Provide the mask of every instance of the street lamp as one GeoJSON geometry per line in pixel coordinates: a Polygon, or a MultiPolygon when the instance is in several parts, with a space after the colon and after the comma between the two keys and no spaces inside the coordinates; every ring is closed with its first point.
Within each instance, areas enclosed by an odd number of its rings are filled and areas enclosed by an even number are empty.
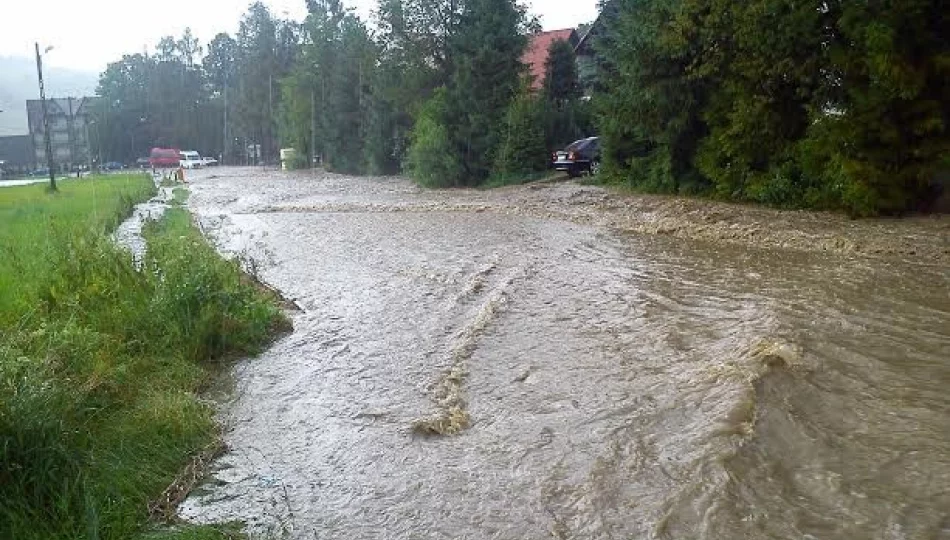
{"type": "MultiPolygon", "coordinates": [[[[91,125],[94,127],[96,138],[96,161],[99,167],[103,166],[102,165],[101,148],[101,142],[99,133],[98,122],[94,119],[88,121],[86,125],[87,143],[87,147],[91,149],[91,143],[88,136],[88,126],[91,125]]],[[[91,157],[91,150],[90,155],[91,157]]]]}
{"type": "MultiPolygon", "coordinates": [[[[38,42],[35,44],[38,79],[43,123],[44,129],[44,141],[50,180],[50,190],[55,192],[57,189],[56,184],[51,143],[49,122],[42,71],[42,59],[38,42]]],[[[43,51],[44,54],[52,50],[52,45],[43,51]]]]}
{"type": "Polygon", "coordinates": [[[87,164],[89,174],[92,174],[94,162],[93,163],[92,144],[89,134],[89,124],[95,124],[95,120],[89,120],[87,115],[83,123],[86,150],[87,164]]]}

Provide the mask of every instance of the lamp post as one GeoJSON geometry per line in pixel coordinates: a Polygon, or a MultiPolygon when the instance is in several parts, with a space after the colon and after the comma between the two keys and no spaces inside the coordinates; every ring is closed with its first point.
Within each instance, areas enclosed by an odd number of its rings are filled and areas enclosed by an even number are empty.
{"type": "Polygon", "coordinates": [[[93,165],[92,148],[91,141],[89,135],[89,123],[88,119],[84,119],[84,134],[86,150],[87,164],[89,174],[92,174],[93,170],[93,165]]]}
{"type": "MultiPolygon", "coordinates": [[[[103,166],[102,165],[101,144],[98,123],[96,120],[92,120],[88,123],[94,126],[96,145],[96,160],[99,167],[103,166]]],[[[87,127],[88,130],[88,124],[87,127]]]]}
{"type": "MultiPolygon", "coordinates": [[[[35,42],[36,59],[39,87],[44,133],[44,141],[50,180],[50,190],[55,192],[57,189],[56,184],[51,143],[49,122],[42,70],[42,59],[39,44],[35,42]]],[[[43,52],[47,53],[54,47],[47,47],[43,52]]]]}

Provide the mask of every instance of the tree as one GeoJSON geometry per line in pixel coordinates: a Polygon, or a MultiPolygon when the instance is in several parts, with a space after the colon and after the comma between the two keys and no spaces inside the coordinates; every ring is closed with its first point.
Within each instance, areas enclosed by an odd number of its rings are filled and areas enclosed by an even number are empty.
{"type": "Polygon", "coordinates": [[[228,33],[218,33],[208,45],[206,55],[202,61],[202,66],[208,85],[209,99],[218,116],[207,123],[211,126],[215,126],[220,135],[213,140],[221,141],[211,147],[217,155],[220,155],[223,163],[230,163],[230,158],[235,152],[233,130],[235,108],[234,104],[235,88],[237,69],[237,43],[228,33]]]}
{"type": "Polygon", "coordinates": [[[196,59],[200,57],[202,53],[202,48],[198,39],[193,36],[190,27],[186,27],[182,37],[176,42],[175,47],[179,56],[186,67],[191,68],[195,66],[196,59]]]}
{"type": "MultiPolygon", "coordinates": [[[[312,92],[313,85],[308,74],[295,70],[281,80],[281,102],[278,119],[278,130],[281,147],[294,148],[304,163],[312,163],[312,150],[318,146],[313,138],[315,134],[312,123],[316,120],[316,111],[314,107],[315,96],[312,92]]],[[[322,142],[318,147],[323,148],[322,142]]]]}
{"type": "Polygon", "coordinates": [[[159,56],[131,55],[111,64],[101,76],[97,93],[101,96],[95,111],[100,149],[104,159],[129,162],[145,155],[151,146],[166,146],[197,149],[205,153],[220,150],[220,110],[212,98],[202,70],[186,65],[184,57],[179,54],[182,50],[201,50],[187,31],[180,41],[170,37],[163,38],[158,45],[159,56]],[[183,48],[178,45],[186,43],[192,44],[183,48]]]}
{"type": "Polygon", "coordinates": [[[421,109],[412,133],[411,144],[407,159],[407,170],[411,178],[421,185],[429,187],[448,187],[462,185],[464,170],[458,153],[451,140],[447,126],[448,106],[447,108],[448,94],[447,89],[439,88],[421,109]]]}
{"type": "Polygon", "coordinates": [[[609,6],[614,15],[604,19],[603,28],[598,36],[599,78],[603,91],[595,96],[605,175],[617,179],[622,179],[643,189],[666,192],[703,189],[706,181],[696,173],[693,162],[697,147],[707,131],[702,115],[713,73],[693,73],[704,49],[700,41],[691,0],[614,0],[609,6]]]}
{"type": "Polygon", "coordinates": [[[378,50],[365,25],[358,17],[345,11],[338,0],[312,0],[308,5],[311,12],[303,27],[304,45],[289,76],[283,80],[286,104],[281,115],[281,134],[284,141],[295,146],[302,155],[314,153],[323,157],[325,165],[332,170],[353,173],[366,171],[366,155],[365,146],[373,101],[372,90],[378,55],[378,50]]]}
{"type": "Polygon", "coordinates": [[[104,160],[133,161],[138,155],[132,138],[141,131],[140,119],[146,117],[149,107],[148,77],[152,60],[140,54],[122,56],[121,60],[110,64],[100,76],[96,94],[101,98],[95,102],[95,116],[98,128],[100,152],[104,160]]]}
{"type": "Polygon", "coordinates": [[[337,64],[337,45],[340,25],[345,14],[340,0],[309,0],[307,4],[310,12],[301,28],[302,44],[290,72],[281,82],[283,99],[279,129],[283,143],[292,146],[302,155],[308,155],[312,161],[319,156],[326,156],[329,150],[327,133],[333,120],[330,115],[334,113],[327,105],[329,85],[329,75],[337,64]]]}
{"type": "Polygon", "coordinates": [[[405,159],[409,144],[409,136],[420,109],[436,89],[447,84],[450,75],[448,45],[449,39],[457,30],[463,2],[458,0],[380,0],[375,20],[379,60],[373,78],[367,122],[366,160],[369,170],[379,173],[396,172],[405,159]]]}
{"type": "MultiPolygon", "coordinates": [[[[671,192],[709,192],[719,197],[787,206],[842,208],[856,215],[904,211],[926,204],[935,171],[945,163],[950,140],[950,23],[939,0],[857,3],[832,0],[817,5],[800,0],[604,0],[602,15],[586,44],[596,51],[593,111],[602,141],[605,177],[627,181],[643,189],[671,192]]],[[[249,6],[235,39],[220,33],[209,45],[201,66],[194,65],[203,48],[188,28],[180,38],[162,37],[154,57],[132,55],[110,65],[100,80],[99,130],[105,152],[131,159],[152,144],[224,149],[221,121],[226,87],[234,134],[262,146],[265,159],[275,158],[279,140],[306,155],[322,155],[328,168],[349,172],[392,173],[405,163],[412,176],[426,185],[474,185],[491,175],[531,171],[550,149],[589,134],[589,104],[581,99],[576,62],[570,44],[556,41],[550,48],[542,94],[533,98],[520,92],[525,34],[537,25],[514,0],[379,0],[374,33],[338,0],[307,0],[309,15],[303,25],[274,18],[260,1],[249,6]]]]}
{"type": "Polygon", "coordinates": [[[702,115],[709,132],[700,143],[695,160],[698,170],[712,182],[718,194],[724,197],[753,200],[784,206],[799,206],[809,197],[816,197],[820,187],[810,183],[800,174],[795,150],[811,122],[810,113],[823,82],[823,51],[828,35],[826,31],[826,14],[803,2],[783,2],[776,0],[756,0],[744,3],[730,3],[723,0],[712,0],[713,7],[705,15],[697,16],[699,41],[717,46],[707,46],[696,66],[695,77],[705,77],[714,82],[702,115]]]}
{"type": "Polygon", "coordinates": [[[405,62],[415,70],[431,75],[435,73],[442,75],[437,86],[447,83],[447,77],[451,70],[449,49],[451,40],[458,30],[463,9],[467,2],[463,0],[379,0],[376,16],[380,42],[383,50],[405,62]]]}
{"type": "Polygon", "coordinates": [[[512,101],[507,114],[495,165],[494,176],[501,178],[507,178],[545,170],[548,166],[548,149],[545,139],[545,100],[525,89],[512,101]]]}
{"type": "Polygon", "coordinates": [[[341,21],[337,46],[338,63],[330,70],[323,73],[328,85],[325,102],[329,119],[324,125],[327,151],[326,160],[334,170],[351,173],[358,173],[364,170],[364,151],[363,142],[365,138],[366,119],[369,103],[369,93],[375,61],[375,47],[363,22],[351,14],[346,14],[341,21]]]}
{"type": "Polygon", "coordinates": [[[939,0],[859,3],[832,1],[817,6],[804,1],[756,0],[738,3],[721,0],[613,0],[617,16],[606,19],[599,45],[606,91],[597,97],[607,173],[648,189],[674,191],[712,188],[719,197],[791,207],[841,208],[855,215],[902,212],[925,204],[933,192],[931,182],[950,146],[950,45],[945,38],[950,27],[939,0]]]}
{"type": "Polygon", "coordinates": [[[464,170],[464,183],[477,184],[489,176],[501,138],[500,133],[510,102],[518,91],[524,67],[520,60],[528,41],[522,31],[526,23],[525,11],[511,0],[469,0],[464,6],[456,33],[450,38],[449,55],[452,69],[447,97],[448,125],[454,147],[464,170]]]}
{"type": "Polygon", "coordinates": [[[573,47],[567,40],[555,40],[550,46],[545,64],[545,73],[543,83],[543,93],[549,101],[560,107],[581,97],[581,91],[578,79],[578,71],[573,47]]]}
{"type": "Polygon", "coordinates": [[[237,38],[237,80],[234,104],[235,128],[247,142],[260,144],[263,159],[275,159],[277,150],[276,119],[279,108],[280,90],[276,85],[284,74],[280,71],[277,53],[277,23],[266,6],[258,1],[250,6],[240,22],[237,38]]]}
{"type": "Polygon", "coordinates": [[[164,62],[170,62],[174,61],[178,48],[178,44],[173,36],[162,37],[156,47],[157,56],[159,61],[164,62]]]}
{"type": "Polygon", "coordinates": [[[208,100],[202,71],[187,67],[179,45],[188,41],[191,48],[198,47],[189,36],[191,32],[186,32],[182,39],[163,38],[158,47],[161,54],[158,62],[147,63],[146,81],[147,87],[147,105],[145,114],[138,119],[144,134],[137,138],[147,144],[137,151],[146,153],[148,145],[208,150],[202,147],[207,143],[202,135],[208,100]]]}
{"type": "Polygon", "coordinates": [[[545,127],[545,135],[546,149],[560,148],[590,132],[589,115],[580,103],[581,91],[576,60],[573,47],[566,40],[556,40],[551,44],[545,66],[543,89],[542,113],[540,120],[545,127]]]}
{"type": "Polygon", "coordinates": [[[202,62],[203,68],[215,92],[222,92],[226,83],[234,80],[237,66],[237,43],[228,33],[218,33],[208,45],[207,53],[202,62]]]}
{"type": "Polygon", "coordinates": [[[840,204],[854,214],[897,213],[925,206],[933,194],[931,183],[938,169],[946,166],[950,144],[950,21],[945,4],[939,0],[908,0],[900,2],[875,2],[867,3],[831,2],[825,15],[827,40],[822,83],[812,114],[804,147],[805,174],[819,176],[826,184],[839,186],[840,204]]]}

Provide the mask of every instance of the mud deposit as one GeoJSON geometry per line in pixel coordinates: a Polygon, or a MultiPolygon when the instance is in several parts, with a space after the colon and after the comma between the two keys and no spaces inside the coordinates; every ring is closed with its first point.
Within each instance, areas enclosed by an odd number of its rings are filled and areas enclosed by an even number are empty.
{"type": "Polygon", "coordinates": [[[303,309],[293,315],[296,331],[259,358],[243,362],[235,368],[236,392],[222,410],[230,452],[218,460],[211,479],[180,508],[181,516],[194,522],[245,521],[253,533],[270,537],[336,539],[758,538],[833,539],[950,539],[950,280],[947,221],[851,222],[833,215],[792,213],[658,198],[627,198],[575,184],[547,184],[492,191],[425,192],[400,179],[374,179],[222,169],[193,174],[190,204],[204,230],[223,252],[242,257],[248,266],[303,309]]]}

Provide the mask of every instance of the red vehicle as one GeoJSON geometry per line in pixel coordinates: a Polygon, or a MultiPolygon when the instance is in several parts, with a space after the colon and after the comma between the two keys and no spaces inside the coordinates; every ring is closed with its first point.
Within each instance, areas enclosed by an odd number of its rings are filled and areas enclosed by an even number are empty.
{"type": "Polygon", "coordinates": [[[173,149],[153,148],[150,152],[149,163],[152,168],[178,168],[180,165],[181,155],[179,149],[173,149]]]}

